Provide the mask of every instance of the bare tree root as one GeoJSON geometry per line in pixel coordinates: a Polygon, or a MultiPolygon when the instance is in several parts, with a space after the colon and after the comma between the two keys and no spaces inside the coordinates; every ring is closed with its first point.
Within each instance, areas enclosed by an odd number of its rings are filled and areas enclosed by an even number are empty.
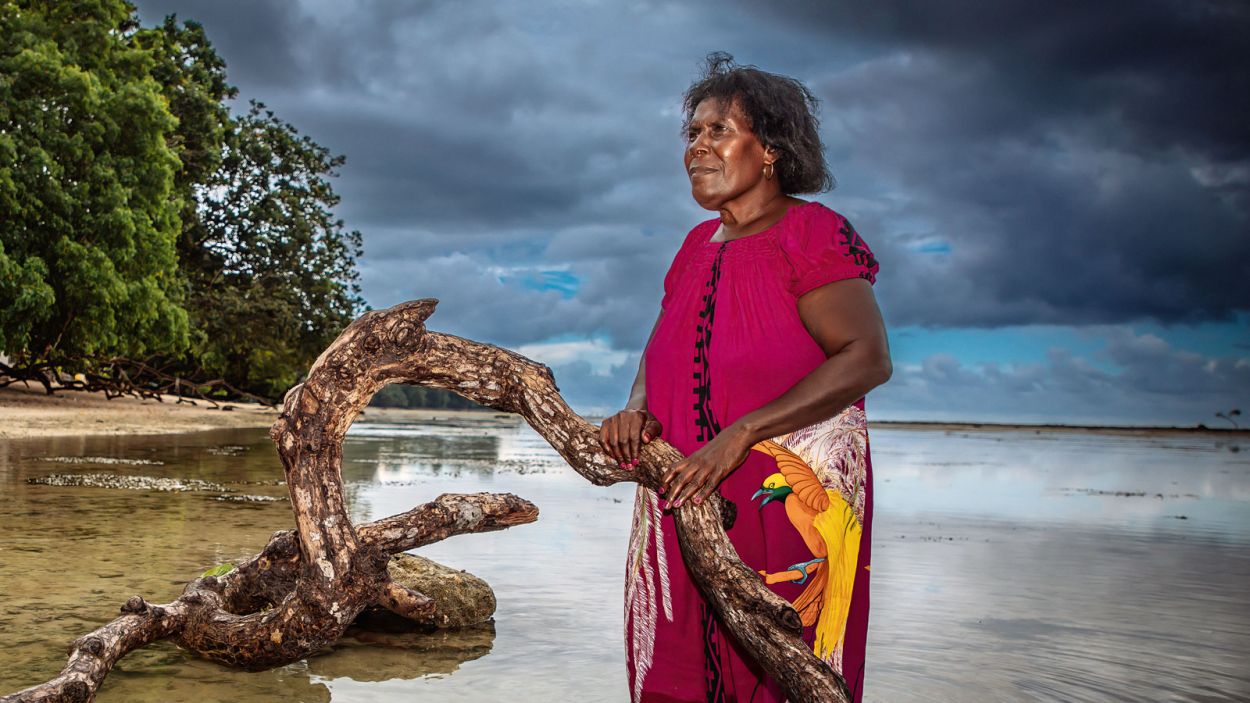
{"type": "Polygon", "coordinates": [[[203,400],[216,408],[221,401],[246,400],[273,407],[274,400],[239,389],[222,378],[211,378],[201,369],[188,375],[185,369],[179,372],[170,371],[168,362],[162,364],[152,360],[138,360],[121,357],[64,357],[56,363],[44,361],[12,365],[0,363],[0,388],[14,383],[35,381],[41,384],[49,396],[61,391],[103,392],[107,399],[126,397],[163,401],[166,395],[176,396],[178,403],[196,404],[196,400],[203,400]],[[72,377],[60,370],[66,367],[81,370],[72,377]]]}
{"type": "MultiPolygon", "coordinates": [[[[249,648],[266,649],[280,642],[249,640],[241,616],[248,613],[260,614],[291,596],[296,585],[300,560],[298,538],[292,530],[275,533],[263,550],[222,577],[205,576],[192,581],[178,600],[164,605],[149,604],[135,595],[121,607],[122,616],[71,643],[68,663],[56,679],[1,698],[0,703],[75,702],[90,700],[114,664],[126,653],[161,639],[171,639],[198,654],[251,669],[261,669],[279,665],[249,664],[243,652],[249,648]],[[214,622],[225,620],[244,636],[234,642],[212,638],[222,630],[214,622]],[[214,642],[212,646],[200,649],[193,643],[214,642]],[[209,656],[223,651],[231,656],[209,656]]],[[[358,527],[361,547],[377,554],[393,554],[416,548],[456,535],[492,531],[535,521],[539,510],[529,502],[510,494],[483,493],[466,495],[446,494],[404,513],[358,527]]],[[[338,637],[326,641],[306,640],[302,653],[281,663],[290,663],[333,643],[338,637]]],[[[269,661],[281,657],[276,646],[255,659],[269,661]]],[[[430,609],[417,622],[437,623],[439,614],[430,609]]],[[[383,588],[379,588],[376,604],[387,607],[383,588]]]]}
{"type": "MultiPolygon", "coordinates": [[[[76,642],[67,667],[58,680],[0,699],[2,703],[37,701],[80,701],[89,699],[112,664],[126,652],[165,636],[211,660],[249,669],[270,668],[295,661],[333,643],[363,608],[376,603],[404,615],[427,618],[430,607],[420,594],[392,587],[385,568],[388,553],[380,544],[408,544],[418,533],[432,536],[456,529],[455,509],[443,513],[442,528],[421,527],[399,515],[355,530],[346,514],[340,471],[343,438],[355,417],[375,393],[390,382],[403,382],[447,389],[485,406],[520,414],[580,474],[597,486],[633,481],[655,490],[665,469],[683,456],[661,439],[644,446],[638,468],[626,472],[600,449],[597,428],[574,413],[562,399],[549,369],[508,350],[426,330],[425,323],[438,301],[418,300],[362,315],[315,361],[305,382],[289,391],[271,432],[284,466],[297,530],[276,535],[263,552],[226,577],[197,579],[175,603],[153,607],[135,596],[123,608],[124,616],[76,642]]],[[[725,534],[719,499],[687,505],[674,512],[681,551],[692,576],[730,632],[795,701],[850,701],[844,681],[801,640],[801,620],[791,605],[768,589],[755,572],[743,563],[725,534]]]]}
{"type": "MultiPolygon", "coordinates": [[[[400,381],[451,390],[482,405],[521,415],[577,472],[596,485],[605,486],[620,482],[636,482],[655,490],[665,469],[682,458],[681,452],[659,439],[643,448],[638,468],[623,471],[600,447],[597,428],[574,413],[560,395],[549,369],[513,352],[455,336],[425,331],[424,324],[437,301],[421,299],[365,315],[378,315],[377,338],[416,340],[411,355],[392,356],[383,344],[361,349],[356,374],[382,374],[387,382],[400,381]]],[[[781,685],[790,699],[798,701],[850,701],[845,682],[801,640],[802,622],[790,603],[767,588],[757,574],[743,563],[724,531],[720,499],[698,505],[688,504],[675,511],[676,529],[688,570],[730,632],[754,655],[760,665],[781,685]]],[[[331,356],[333,366],[346,369],[350,359],[331,356]]],[[[308,383],[292,392],[302,395],[310,392],[308,383]]],[[[325,400],[315,393],[311,402],[317,405],[325,400]]]]}

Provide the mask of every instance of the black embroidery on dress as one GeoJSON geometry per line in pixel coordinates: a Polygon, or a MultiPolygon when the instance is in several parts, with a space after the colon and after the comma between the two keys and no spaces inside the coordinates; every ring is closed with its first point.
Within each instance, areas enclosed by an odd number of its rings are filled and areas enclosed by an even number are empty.
{"type": "Polygon", "coordinates": [[[698,428],[697,440],[701,442],[709,441],[718,434],[721,428],[711,408],[710,400],[711,380],[709,370],[709,356],[716,301],[716,290],[721,271],[721,263],[727,242],[721,245],[713,262],[709,279],[705,285],[705,292],[702,299],[704,304],[699,314],[700,320],[697,327],[694,362],[696,366],[693,376],[695,382],[694,393],[694,409],[697,413],[695,422],[698,428]]]}
{"type": "Polygon", "coordinates": [[[705,662],[706,703],[723,703],[727,700],[723,680],[719,650],[716,619],[709,606],[705,602],[700,604],[703,633],[703,639],[705,662]]]}
{"type": "MultiPolygon", "coordinates": [[[[714,259],[703,297],[703,308],[700,312],[695,345],[694,398],[695,422],[698,429],[697,441],[702,442],[710,441],[721,429],[710,403],[711,378],[709,368],[709,356],[716,302],[716,294],[726,242],[721,244],[714,259]]],[[[727,699],[724,685],[719,648],[720,639],[715,616],[705,601],[700,606],[702,620],[706,692],[706,702],[711,703],[724,703],[727,699]]],[[[734,509],[730,523],[737,513],[734,509]]]]}
{"type": "MultiPolygon", "coordinates": [[[[844,238],[848,253],[855,263],[863,267],[871,269],[877,266],[877,262],[865,243],[848,220],[844,219],[840,231],[844,238]]],[[[860,278],[869,278],[867,274],[861,273],[860,278]]]]}

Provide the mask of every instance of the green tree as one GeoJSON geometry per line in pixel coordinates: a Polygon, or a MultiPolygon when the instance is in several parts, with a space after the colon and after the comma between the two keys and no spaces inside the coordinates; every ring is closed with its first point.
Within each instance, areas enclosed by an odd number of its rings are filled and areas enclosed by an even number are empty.
{"type": "Polygon", "coordinates": [[[188,305],[195,331],[192,357],[206,372],[223,377],[233,385],[270,397],[279,397],[363,308],[354,260],[361,254],[361,233],[347,230],[331,209],[340,202],[330,183],[344,157],[335,156],[255,101],[247,113],[232,120],[219,167],[208,180],[194,187],[197,209],[194,226],[184,230],[181,252],[190,287],[188,305]]]}
{"type": "Polygon", "coordinates": [[[162,383],[175,376],[193,381],[219,378],[235,388],[276,399],[363,308],[354,260],[360,255],[361,237],[332,214],[339,200],[329,182],[343,162],[258,103],[237,117],[227,107],[237,91],[227,83],[226,66],[199,24],[169,16],[158,27],[140,28],[133,6],[123,0],[0,0],[0,349],[29,367],[76,362],[102,370],[105,359],[123,357],[143,363],[123,363],[131,380],[162,383]]]}
{"type": "Polygon", "coordinates": [[[180,303],[184,289],[177,270],[176,242],[180,229],[180,204],[173,182],[181,163],[168,141],[177,124],[153,75],[154,56],[128,41],[137,27],[131,6],[122,0],[0,0],[0,297],[0,348],[23,363],[52,362],[84,355],[141,355],[178,352],[188,346],[188,317],[180,303]]]}
{"type": "Polygon", "coordinates": [[[129,38],[132,44],[150,54],[153,59],[151,74],[160,86],[171,113],[177,120],[177,127],[166,141],[179,158],[180,166],[174,177],[174,186],[182,207],[180,214],[182,230],[178,248],[180,261],[185,268],[187,258],[194,258],[198,252],[195,243],[202,239],[197,187],[210,181],[221,166],[225,138],[232,128],[232,121],[226,102],[237,95],[237,89],[228,84],[225,61],[217,54],[201,25],[193,21],[179,24],[175,15],[169,15],[160,26],[138,30],[129,38]]]}
{"type": "Polygon", "coordinates": [[[158,27],[137,32],[133,41],[157,56],[152,74],[162,87],[179,127],[169,140],[182,162],[174,185],[183,203],[178,251],[181,273],[188,286],[186,306],[190,314],[192,345],[189,352],[165,367],[183,376],[221,378],[234,387],[273,398],[279,397],[362,308],[354,260],[360,253],[361,233],[346,230],[331,210],[339,201],[329,181],[343,162],[255,101],[244,116],[231,116],[224,103],[238,93],[227,81],[225,63],[216,53],[201,26],[191,20],[180,25],[172,14],[158,27]]]}
{"type": "Polygon", "coordinates": [[[453,392],[442,389],[399,383],[394,383],[383,387],[371,400],[369,405],[374,407],[401,408],[466,409],[482,410],[486,408],[453,392]]]}

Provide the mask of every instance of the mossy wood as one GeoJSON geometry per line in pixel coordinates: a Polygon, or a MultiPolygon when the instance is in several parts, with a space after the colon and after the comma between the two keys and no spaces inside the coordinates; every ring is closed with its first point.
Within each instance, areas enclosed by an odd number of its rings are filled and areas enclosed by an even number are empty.
{"type": "MultiPolygon", "coordinates": [[[[425,330],[437,300],[418,300],[363,314],[316,359],[305,382],[286,394],[281,415],[270,431],[284,466],[297,530],[275,534],[263,551],[224,576],[196,578],[173,603],[152,606],[136,595],[122,606],[123,616],[72,643],[67,667],[54,680],[0,699],[0,703],[89,701],[114,663],[129,651],[166,637],[204,658],[247,669],[264,669],[295,662],[333,643],[364,608],[378,605],[409,619],[435,623],[441,618],[432,600],[391,580],[386,571],[388,556],[457,534],[492,530],[533,521],[538,509],[511,494],[445,495],[412,511],[356,528],[346,513],[340,471],[343,438],[359,411],[387,383],[404,382],[452,390],[480,404],[521,415],[581,475],[598,486],[634,481],[655,489],[664,470],[683,455],[660,439],[644,447],[638,468],[626,472],[600,449],[597,428],[574,413],[561,397],[549,369],[509,350],[425,330]]],[[[741,561],[723,529],[720,500],[685,505],[674,514],[681,550],[691,574],[728,629],[795,701],[849,701],[845,682],[800,639],[801,621],[789,603],[769,590],[756,573],[741,561]]]]}

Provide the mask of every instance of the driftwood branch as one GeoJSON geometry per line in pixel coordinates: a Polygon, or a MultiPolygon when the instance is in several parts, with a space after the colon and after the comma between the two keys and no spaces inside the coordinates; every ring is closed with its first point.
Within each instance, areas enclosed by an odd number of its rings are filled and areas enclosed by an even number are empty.
{"type": "MultiPolygon", "coordinates": [[[[595,485],[605,486],[620,482],[636,482],[655,490],[665,470],[684,456],[665,441],[655,440],[642,448],[639,466],[627,472],[601,450],[598,428],[574,413],[562,399],[549,368],[507,350],[441,333],[423,332],[419,352],[401,360],[377,357],[378,367],[389,369],[390,379],[449,389],[482,405],[519,414],[580,474],[595,485]]],[[[790,603],[767,588],[757,573],[744,564],[724,531],[721,502],[718,498],[699,505],[688,503],[674,512],[676,531],[689,573],[730,632],[795,701],[849,701],[851,697],[843,678],[817,657],[801,638],[802,621],[790,603]]],[[[415,334],[416,326],[399,320],[419,317],[423,323],[437,301],[423,300],[405,303],[376,314],[396,321],[383,324],[401,335],[415,334]],[[408,324],[410,331],[398,332],[408,324]]]]}
{"type": "MultiPolygon", "coordinates": [[[[275,533],[263,550],[223,577],[202,577],[189,584],[181,597],[169,604],[153,605],[134,595],[121,606],[122,616],[71,643],[67,665],[54,680],[0,698],[0,703],[56,703],[89,701],[116,662],[129,652],[161,639],[173,639],[200,655],[223,661],[227,658],[212,653],[234,651],[236,658],[250,647],[263,648],[280,643],[276,641],[261,642],[250,639],[246,622],[235,613],[256,612],[287,600],[296,586],[300,556],[297,535],[290,530],[275,533]],[[226,632],[240,633],[232,639],[212,640],[226,627],[223,622],[230,624],[226,632]],[[183,638],[191,642],[217,642],[213,647],[202,649],[183,643],[183,638]]],[[[407,512],[364,525],[358,529],[360,542],[367,550],[388,554],[414,549],[454,535],[493,531],[535,521],[538,508],[514,495],[481,493],[465,495],[447,494],[407,512]]],[[[333,643],[337,637],[326,641],[307,640],[304,654],[289,661],[295,661],[333,643]]],[[[421,613],[421,621],[435,622],[437,615],[432,610],[421,613]]],[[[384,587],[372,603],[386,607],[384,587]]],[[[252,669],[267,668],[240,660],[231,662],[252,669]]],[[[273,653],[263,657],[272,661],[273,653]]]]}
{"type": "MultiPolygon", "coordinates": [[[[445,497],[411,512],[354,529],[346,512],[339,472],[343,438],[356,416],[378,390],[395,381],[448,389],[486,406],[519,414],[579,473],[597,486],[634,481],[655,489],[664,470],[682,457],[677,450],[659,439],[644,447],[638,468],[625,472],[599,447],[598,429],[574,413],[562,399],[549,369],[504,349],[426,330],[425,323],[438,301],[418,300],[362,315],[315,361],[305,382],[288,393],[271,433],[283,462],[297,530],[275,535],[263,552],[224,577],[196,579],[174,603],[155,607],[136,597],[126,603],[123,616],[74,643],[67,668],[52,682],[0,699],[0,703],[88,700],[120,655],[165,637],[202,657],[252,670],[292,663],[334,642],[364,606],[379,605],[412,617],[432,617],[423,595],[392,585],[385,571],[387,555],[460,532],[496,529],[535,519],[536,508],[512,496],[445,497]]],[[[844,682],[800,640],[801,620],[788,602],[771,592],[739,557],[723,530],[719,500],[687,505],[674,513],[682,554],[693,577],[731,633],[753,653],[760,664],[795,701],[849,701],[844,682]]]]}

